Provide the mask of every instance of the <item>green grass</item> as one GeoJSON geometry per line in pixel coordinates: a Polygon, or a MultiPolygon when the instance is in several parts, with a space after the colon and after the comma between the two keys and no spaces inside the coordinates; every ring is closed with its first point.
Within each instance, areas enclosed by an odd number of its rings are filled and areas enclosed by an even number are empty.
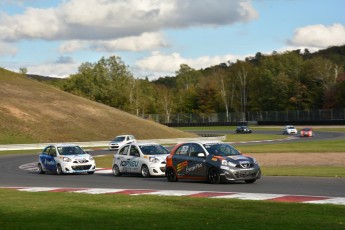
{"type": "Polygon", "coordinates": [[[135,196],[123,195],[95,195],[68,193],[36,193],[22,192],[0,189],[0,225],[2,230],[11,229],[118,229],[238,229],[345,229],[345,205],[325,205],[271,202],[267,201],[247,201],[231,199],[214,199],[182,197],[135,196]]]}
{"type": "Polygon", "coordinates": [[[332,140],[330,141],[320,141],[298,142],[291,142],[287,141],[283,143],[275,144],[271,144],[249,145],[238,145],[240,146],[233,145],[243,153],[280,153],[299,152],[303,153],[314,152],[345,152],[345,140],[332,140]]]}
{"type": "Polygon", "coordinates": [[[319,177],[345,177],[345,165],[344,167],[336,166],[262,166],[261,169],[264,176],[298,176],[319,177]]]}

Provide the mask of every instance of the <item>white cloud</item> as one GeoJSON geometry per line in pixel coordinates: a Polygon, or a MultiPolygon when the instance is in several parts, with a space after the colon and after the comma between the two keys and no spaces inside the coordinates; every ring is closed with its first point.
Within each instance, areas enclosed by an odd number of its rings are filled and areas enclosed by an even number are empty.
{"type": "Polygon", "coordinates": [[[0,42],[0,56],[10,55],[13,56],[17,53],[17,49],[12,45],[11,45],[8,43],[6,43],[0,42]]]}
{"type": "Polygon", "coordinates": [[[326,48],[330,46],[339,46],[345,44],[345,27],[340,24],[334,24],[330,26],[321,25],[321,24],[319,25],[312,25],[296,29],[292,39],[288,41],[289,44],[294,46],[309,47],[318,49],[322,49],[326,48]]]}
{"type": "Polygon", "coordinates": [[[26,66],[27,70],[28,70],[28,74],[32,74],[44,76],[59,78],[64,78],[68,77],[72,74],[77,73],[80,63],[72,63],[74,62],[68,63],[59,63],[56,62],[52,63],[46,63],[38,65],[28,66],[26,66]]]}
{"type": "Polygon", "coordinates": [[[0,19],[1,23],[0,28],[0,39],[15,41],[25,39],[66,40],[72,39],[75,40],[112,40],[126,37],[137,36],[147,32],[155,32],[163,29],[176,28],[185,28],[195,26],[213,26],[226,25],[238,22],[245,22],[256,18],[257,14],[251,5],[250,0],[239,0],[235,1],[221,0],[182,0],[167,0],[163,1],[155,0],[145,0],[141,1],[133,0],[120,1],[104,0],[82,0],[66,0],[55,8],[27,8],[23,14],[11,15],[1,14],[0,19]]]}
{"type": "Polygon", "coordinates": [[[195,59],[189,58],[185,58],[181,57],[181,55],[177,53],[173,53],[169,55],[165,55],[159,52],[153,52],[150,56],[140,60],[136,62],[136,68],[140,70],[140,72],[146,73],[147,72],[153,72],[157,75],[152,77],[154,77],[175,75],[175,72],[179,70],[181,64],[186,64],[195,69],[200,69],[205,68],[222,63],[225,63],[229,61],[234,62],[245,58],[245,56],[236,56],[232,55],[216,56],[211,57],[209,56],[203,56],[195,59]]]}
{"type": "Polygon", "coordinates": [[[85,41],[77,40],[71,40],[66,42],[65,42],[60,45],[59,50],[60,53],[71,53],[79,50],[86,49],[88,46],[89,48],[89,42],[85,41]]]}
{"type": "Polygon", "coordinates": [[[165,41],[164,36],[160,33],[143,33],[142,35],[138,36],[134,36],[122,38],[116,40],[108,41],[104,41],[94,42],[94,43],[91,47],[96,50],[99,51],[112,51],[116,50],[137,51],[151,50],[153,49],[163,47],[167,47],[168,43],[165,41]]]}

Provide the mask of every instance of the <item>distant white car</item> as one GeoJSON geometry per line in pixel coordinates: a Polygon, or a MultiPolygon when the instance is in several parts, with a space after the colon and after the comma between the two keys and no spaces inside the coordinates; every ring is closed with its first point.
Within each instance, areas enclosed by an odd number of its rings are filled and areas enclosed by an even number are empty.
{"type": "Polygon", "coordinates": [[[144,177],[157,176],[165,176],[166,158],[170,152],[166,148],[159,144],[155,143],[143,143],[133,142],[133,143],[122,146],[116,154],[114,154],[112,171],[115,176],[120,176],[124,173],[135,173],[140,174],[144,177]]]}
{"type": "Polygon", "coordinates": [[[82,150],[79,146],[72,144],[54,144],[46,147],[39,156],[38,163],[38,170],[39,174],[43,174],[47,171],[55,172],[59,175],[67,173],[81,173],[86,172],[84,173],[92,174],[95,172],[96,166],[95,162],[92,156],[82,150]]]}
{"type": "Polygon", "coordinates": [[[135,137],[132,135],[118,135],[120,136],[116,136],[109,144],[109,150],[117,150],[122,147],[122,146],[136,141],[135,137]]]}
{"type": "Polygon", "coordinates": [[[290,134],[288,135],[292,134],[296,134],[298,133],[297,129],[293,126],[292,125],[288,125],[284,127],[283,130],[283,134],[290,134]]]}

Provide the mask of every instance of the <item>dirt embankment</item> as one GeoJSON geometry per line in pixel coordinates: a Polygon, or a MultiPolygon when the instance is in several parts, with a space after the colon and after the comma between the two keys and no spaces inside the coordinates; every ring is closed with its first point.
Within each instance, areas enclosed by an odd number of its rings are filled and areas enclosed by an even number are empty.
{"type": "Polygon", "coordinates": [[[337,152],[335,153],[261,153],[247,154],[256,158],[261,166],[345,166],[345,152],[337,152]]]}

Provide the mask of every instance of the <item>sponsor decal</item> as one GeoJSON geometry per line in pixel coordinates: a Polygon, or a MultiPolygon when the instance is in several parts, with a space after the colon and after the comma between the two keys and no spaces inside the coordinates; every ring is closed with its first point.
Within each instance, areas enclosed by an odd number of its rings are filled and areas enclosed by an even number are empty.
{"type": "Polygon", "coordinates": [[[126,167],[138,167],[139,161],[133,161],[128,160],[124,161],[121,161],[120,164],[121,166],[126,167]]]}
{"type": "Polygon", "coordinates": [[[184,162],[178,164],[177,167],[177,172],[181,171],[183,169],[188,166],[188,161],[184,161],[184,162]]]}
{"type": "Polygon", "coordinates": [[[202,167],[202,163],[199,163],[191,167],[186,167],[186,173],[191,172],[192,172],[197,169],[202,167]]]}
{"type": "Polygon", "coordinates": [[[54,160],[50,161],[47,161],[47,159],[44,160],[44,165],[51,165],[51,166],[55,165],[55,161],[54,160]]]}

